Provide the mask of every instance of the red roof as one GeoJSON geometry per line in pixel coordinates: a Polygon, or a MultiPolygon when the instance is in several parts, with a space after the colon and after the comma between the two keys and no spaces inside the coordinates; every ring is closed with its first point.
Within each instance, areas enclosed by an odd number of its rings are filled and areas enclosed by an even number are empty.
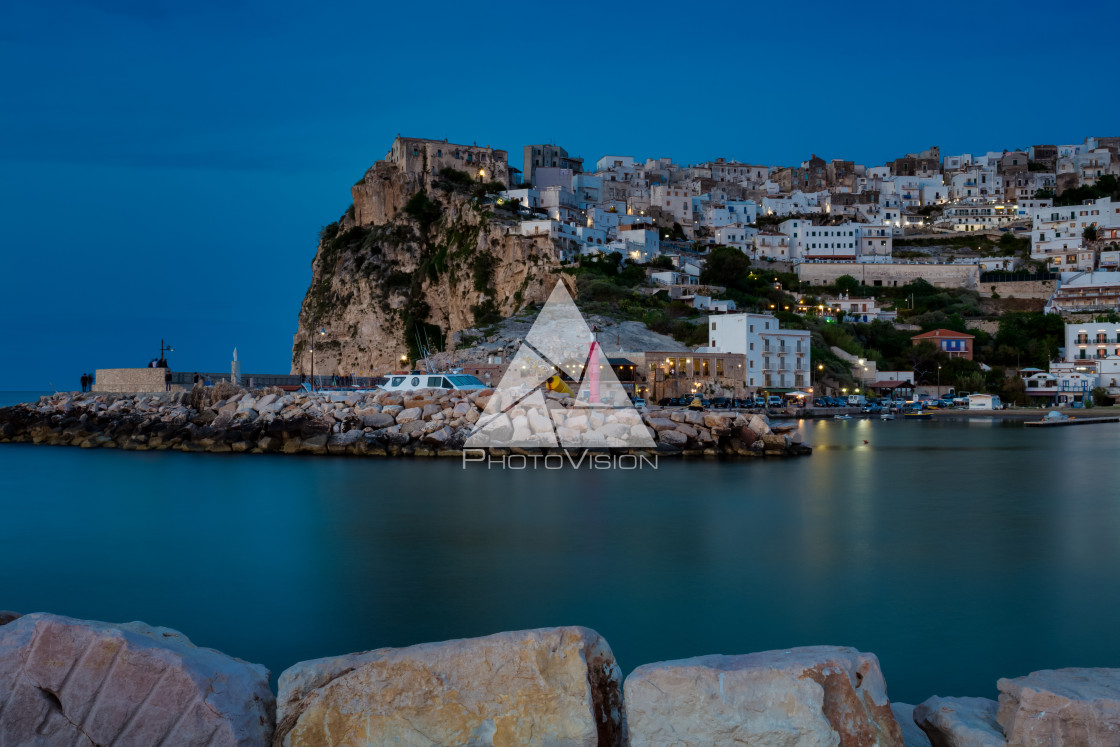
{"type": "Polygon", "coordinates": [[[938,329],[913,336],[911,339],[938,338],[961,338],[974,339],[974,336],[946,329],[938,329]]]}

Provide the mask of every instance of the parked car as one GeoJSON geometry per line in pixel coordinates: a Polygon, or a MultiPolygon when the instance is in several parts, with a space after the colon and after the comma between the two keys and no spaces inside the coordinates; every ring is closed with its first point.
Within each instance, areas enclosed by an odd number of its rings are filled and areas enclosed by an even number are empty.
{"type": "Polygon", "coordinates": [[[866,404],[861,408],[861,412],[866,413],[876,414],[881,412],[883,408],[878,402],[871,402],[866,404]]]}
{"type": "Polygon", "coordinates": [[[829,405],[826,398],[822,397],[819,397],[814,400],[813,404],[817,407],[828,407],[829,405]]]}
{"type": "Polygon", "coordinates": [[[634,398],[633,401],[633,406],[636,408],[642,408],[646,407],[646,400],[643,398],[634,398]]]}
{"type": "Polygon", "coordinates": [[[711,400],[712,407],[716,409],[729,409],[732,404],[732,400],[727,397],[718,397],[711,400]]]}
{"type": "Polygon", "coordinates": [[[755,396],[751,402],[753,407],[765,407],[766,403],[765,398],[761,396],[755,396]]]}
{"type": "Polygon", "coordinates": [[[767,406],[774,407],[778,407],[782,406],[783,402],[781,397],[774,395],[770,395],[767,401],[767,406]]]}
{"type": "Polygon", "coordinates": [[[667,397],[663,397],[658,402],[659,407],[665,407],[671,405],[674,399],[667,397]]]}
{"type": "Polygon", "coordinates": [[[705,408],[709,408],[711,405],[710,400],[706,398],[701,398],[701,405],[705,408]]]}

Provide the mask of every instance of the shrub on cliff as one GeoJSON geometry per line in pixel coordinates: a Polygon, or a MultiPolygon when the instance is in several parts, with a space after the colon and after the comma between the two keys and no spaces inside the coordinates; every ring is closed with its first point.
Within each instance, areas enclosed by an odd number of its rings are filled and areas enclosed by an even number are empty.
{"type": "Polygon", "coordinates": [[[404,208],[405,213],[417,222],[423,234],[427,234],[429,230],[442,216],[442,206],[439,201],[429,198],[425,190],[420,190],[409,199],[404,208]]]}

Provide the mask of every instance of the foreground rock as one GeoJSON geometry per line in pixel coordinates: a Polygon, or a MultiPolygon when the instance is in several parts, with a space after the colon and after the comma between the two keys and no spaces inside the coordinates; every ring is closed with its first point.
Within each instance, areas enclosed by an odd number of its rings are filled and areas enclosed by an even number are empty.
{"type": "Polygon", "coordinates": [[[265,745],[273,731],[275,702],[269,687],[269,671],[210,649],[198,648],[179,632],[136,622],[116,625],[39,613],[27,615],[0,627],[0,745],[154,745],[158,744],[265,745]]]}
{"type": "Polygon", "coordinates": [[[859,745],[902,746],[902,735],[891,711],[884,680],[876,656],[845,647],[817,646],[733,656],[715,655],[639,666],[625,681],[625,702],[630,741],[633,747],[669,744],[711,745],[722,744],[796,745],[804,747],[819,745],[859,745]]]}
{"type": "Polygon", "coordinates": [[[931,747],[931,742],[925,732],[915,723],[913,715],[915,709],[915,705],[897,702],[891,702],[891,710],[900,728],[904,747],[931,747]]]}
{"type": "Polygon", "coordinates": [[[1007,737],[1007,743],[1019,747],[1032,747],[1046,745],[1120,745],[1120,669],[1090,668],[1069,668],[1034,672],[1027,676],[1011,679],[1000,679],[997,684],[999,690],[998,721],[1007,737]]]}
{"type": "Polygon", "coordinates": [[[422,744],[587,745],[616,745],[622,743],[621,675],[608,644],[596,632],[579,626],[502,633],[485,637],[374,651],[299,663],[280,675],[279,718],[274,745],[422,744]]]}
{"type": "Polygon", "coordinates": [[[913,720],[928,736],[931,747],[998,747],[1005,744],[1004,736],[996,717],[998,704],[993,700],[975,697],[943,697],[935,696],[913,708],[913,720]]]}
{"type": "Polygon", "coordinates": [[[61,393],[42,397],[39,401],[0,409],[0,441],[130,450],[176,450],[192,452],[318,454],[369,456],[462,456],[465,444],[518,447],[537,454],[567,448],[615,448],[631,454],[719,457],[785,457],[809,454],[813,450],[798,437],[773,433],[765,416],[725,412],[608,410],[580,406],[572,397],[552,392],[541,398],[544,408],[524,408],[511,399],[512,409],[487,417],[485,430],[492,439],[485,444],[474,443],[483,425],[481,418],[495,392],[425,389],[401,393],[378,391],[315,393],[288,393],[278,389],[248,390],[224,381],[212,387],[197,385],[189,392],[146,394],[61,393]]]}

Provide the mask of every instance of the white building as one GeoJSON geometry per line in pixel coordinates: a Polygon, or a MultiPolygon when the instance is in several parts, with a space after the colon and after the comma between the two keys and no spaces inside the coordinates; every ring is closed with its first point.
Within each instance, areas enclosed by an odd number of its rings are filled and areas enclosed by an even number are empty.
{"type": "Polygon", "coordinates": [[[513,201],[520,202],[524,208],[533,209],[541,207],[540,194],[536,189],[527,188],[523,189],[509,190],[501,192],[499,196],[502,201],[513,201]]]}
{"type": "Polygon", "coordinates": [[[754,392],[802,389],[810,386],[811,358],[810,332],[806,330],[782,330],[776,317],[768,314],[741,313],[712,316],[708,318],[709,342],[708,351],[744,354],[747,359],[746,385],[754,392]]]}
{"type": "Polygon", "coordinates": [[[804,219],[791,219],[780,224],[779,230],[790,238],[790,257],[805,260],[855,260],[862,257],[890,257],[893,250],[892,228],[886,226],[855,223],[846,223],[833,226],[813,225],[812,221],[804,219]]]}
{"type": "Polygon", "coordinates": [[[1120,272],[1104,271],[1092,271],[1088,272],[1064,272],[1060,274],[1057,287],[1043,309],[1048,313],[1090,313],[1114,311],[1120,312],[1120,272]]]}
{"type": "Polygon", "coordinates": [[[790,238],[786,234],[773,232],[761,232],[754,236],[752,244],[754,257],[760,258],[786,261],[790,259],[790,238]]]}
{"type": "Polygon", "coordinates": [[[656,184],[650,187],[651,196],[650,201],[651,207],[655,207],[666,213],[672,215],[674,221],[684,227],[692,225],[693,211],[692,203],[693,197],[691,190],[679,186],[656,184]]]}
{"type": "Polygon", "coordinates": [[[1092,250],[1084,246],[1084,235],[1086,228],[1092,226],[1096,228],[1098,239],[1106,239],[1115,230],[1120,230],[1120,202],[1114,202],[1107,198],[1100,198],[1080,205],[1064,206],[1045,205],[1028,210],[1032,220],[1031,238],[1032,242],[1031,258],[1045,262],[1056,270],[1091,270],[1095,268],[1095,256],[1092,250]]]}
{"type": "Polygon", "coordinates": [[[944,217],[939,223],[949,223],[952,229],[956,231],[979,231],[996,229],[1022,219],[1016,205],[967,200],[944,208],[944,217]]]}
{"type": "Polygon", "coordinates": [[[897,319],[897,311],[893,310],[887,311],[880,306],[875,298],[851,298],[849,293],[836,298],[824,298],[825,302],[831,307],[844,312],[843,320],[847,322],[860,322],[867,323],[878,320],[892,322],[897,319]]]}

